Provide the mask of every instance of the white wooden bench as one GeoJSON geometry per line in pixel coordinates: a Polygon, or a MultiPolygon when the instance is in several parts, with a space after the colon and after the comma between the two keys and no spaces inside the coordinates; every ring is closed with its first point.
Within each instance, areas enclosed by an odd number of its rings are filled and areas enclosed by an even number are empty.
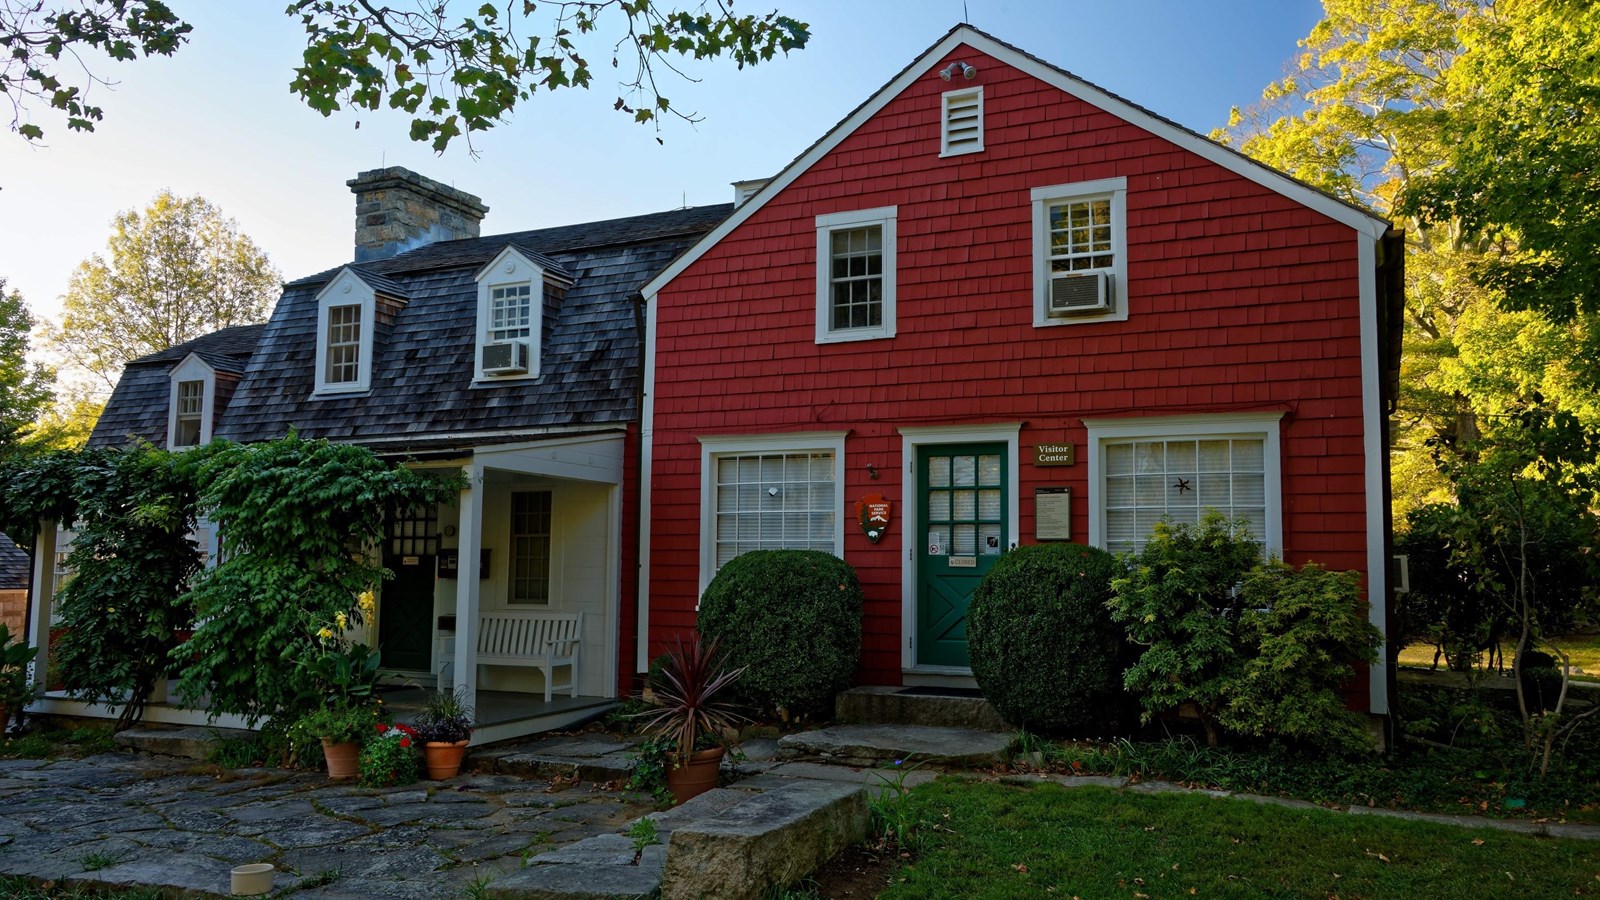
{"type": "Polygon", "coordinates": [[[560,687],[576,698],[578,687],[578,659],[582,633],[583,613],[513,612],[480,613],[476,663],[480,664],[534,667],[543,670],[546,703],[552,699],[554,666],[570,666],[570,682],[560,687]]]}

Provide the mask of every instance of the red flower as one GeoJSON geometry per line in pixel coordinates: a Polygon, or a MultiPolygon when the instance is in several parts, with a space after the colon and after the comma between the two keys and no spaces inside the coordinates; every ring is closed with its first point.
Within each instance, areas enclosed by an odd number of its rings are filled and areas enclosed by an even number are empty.
{"type": "Polygon", "coordinates": [[[397,723],[395,727],[404,734],[411,737],[415,737],[417,734],[416,730],[412,727],[403,723],[397,723]]]}
{"type": "Polygon", "coordinates": [[[377,733],[382,734],[386,733],[389,729],[388,725],[381,723],[375,725],[377,733]]]}
{"type": "Polygon", "coordinates": [[[399,743],[400,747],[405,748],[409,748],[411,745],[411,741],[409,737],[401,737],[399,743]]]}

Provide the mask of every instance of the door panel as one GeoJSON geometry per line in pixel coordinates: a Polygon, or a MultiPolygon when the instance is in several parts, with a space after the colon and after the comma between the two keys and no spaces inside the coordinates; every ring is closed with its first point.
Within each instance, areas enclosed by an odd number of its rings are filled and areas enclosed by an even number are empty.
{"type": "Polygon", "coordinates": [[[395,578],[384,584],[381,594],[378,629],[381,663],[386,668],[429,671],[431,667],[435,574],[438,538],[436,508],[430,507],[391,516],[387,525],[382,564],[395,573],[395,578]]]}
{"type": "Polygon", "coordinates": [[[917,664],[922,665],[964,667],[969,665],[966,636],[967,611],[974,589],[1012,539],[1006,526],[1011,498],[1007,496],[1006,443],[921,446],[917,453],[917,499],[922,530],[917,563],[917,664]]]}

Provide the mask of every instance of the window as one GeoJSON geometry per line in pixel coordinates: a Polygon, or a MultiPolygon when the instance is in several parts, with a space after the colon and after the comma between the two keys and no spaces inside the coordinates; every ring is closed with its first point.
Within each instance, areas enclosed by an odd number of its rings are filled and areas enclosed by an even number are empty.
{"type": "Polygon", "coordinates": [[[548,491],[514,492],[511,497],[511,580],[509,602],[520,604],[548,604],[550,600],[552,493],[548,491]]]}
{"type": "Polygon", "coordinates": [[[176,425],[172,441],[174,447],[190,447],[200,445],[205,383],[203,380],[187,380],[178,382],[175,411],[176,425]]]}
{"type": "Polygon", "coordinates": [[[328,385],[346,385],[355,383],[359,380],[360,366],[361,308],[356,305],[331,307],[328,312],[327,349],[325,363],[324,383],[328,385]]]}
{"type": "Polygon", "coordinates": [[[821,434],[702,439],[703,493],[703,531],[702,588],[721,567],[740,554],[757,549],[815,549],[843,556],[843,519],[840,511],[843,456],[843,433],[821,434]]]}
{"type": "Polygon", "coordinates": [[[1126,319],[1125,199],[1126,181],[1122,177],[1092,182],[1036,188],[1031,192],[1034,210],[1035,326],[1126,319]]]}
{"type": "Polygon", "coordinates": [[[895,305],[896,207],[817,216],[818,241],[818,282],[817,343],[892,337],[895,332],[895,305]]]}
{"type": "Polygon", "coordinates": [[[317,395],[365,391],[370,387],[373,358],[373,331],[376,298],[374,290],[351,269],[345,268],[318,295],[318,325],[314,391],[317,395]]]}
{"type": "Polygon", "coordinates": [[[1248,522],[1251,533],[1268,553],[1281,553],[1281,507],[1278,456],[1278,413],[1225,416],[1166,417],[1150,419],[1086,420],[1090,438],[1091,542],[1113,552],[1137,551],[1146,544],[1157,522],[1194,523],[1208,510],[1248,522]]]}
{"type": "Polygon", "coordinates": [[[566,284],[560,271],[548,271],[509,245],[478,272],[477,358],[475,377],[479,382],[494,382],[538,377],[543,307],[547,279],[557,279],[551,284],[566,284]]]}
{"type": "Polygon", "coordinates": [[[983,106],[983,90],[979,87],[970,89],[945,92],[942,97],[941,157],[945,157],[983,151],[984,147],[983,106]]]}

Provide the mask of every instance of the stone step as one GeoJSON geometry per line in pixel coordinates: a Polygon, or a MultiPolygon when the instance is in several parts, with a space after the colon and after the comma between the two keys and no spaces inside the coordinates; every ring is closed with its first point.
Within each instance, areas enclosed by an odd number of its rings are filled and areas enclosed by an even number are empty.
{"type": "Polygon", "coordinates": [[[962,728],[1009,733],[1016,729],[1006,723],[984,698],[961,692],[933,692],[939,689],[881,686],[861,686],[840,693],[836,700],[835,716],[840,722],[896,724],[962,728]]]}
{"type": "Polygon", "coordinates": [[[754,899],[769,895],[773,889],[797,882],[842,850],[866,839],[870,815],[865,789],[861,785],[817,780],[798,779],[762,792],[714,814],[676,825],[667,844],[662,900],[692,900],[703,897],[754,899]]]}
{"type": "Polygon", "coordinates": [[[114,741],[117,745],[142,752],[204,761],[220,740],[225,738],[242,739],[251,737],[255,733],[249,730],[215,727],[183,727],[148,724],[134,727],[115,734],[114,741]]]}
{"type": "Polygon", "coordinates": [[[508,746],[469,750],[468,765],[471,771],[545,779],[556,777],[575,777],[584,781],[602,783],[628,779],[633,766],[633,744],[602,734],[576,734],[572,735],[556,735],[508,746]]]}
{"type": "Polygon", "coordinates": [[[884,761],[903,760],[906,765],[924,761],[951,767],[980,768],[999,764],[1013,741],[1009,734],[960,728],[907,725],[858,725],[834,726],[785,736],[779,742],[779,754],[782,759],[815,759],[823,762],[853,766],[873,766],[884,761]]]}
{"type": "Polygon", "coordinates": [[[619,834],[605,834],[583,840],[533,858],[528,865],[495,877],[487,887],[486,896],[508,900],[602,900],[606,898],[634,898],[653,895],[661,886],[667,846],[659,844],[638,848],[630,837],[619,834]]]}

